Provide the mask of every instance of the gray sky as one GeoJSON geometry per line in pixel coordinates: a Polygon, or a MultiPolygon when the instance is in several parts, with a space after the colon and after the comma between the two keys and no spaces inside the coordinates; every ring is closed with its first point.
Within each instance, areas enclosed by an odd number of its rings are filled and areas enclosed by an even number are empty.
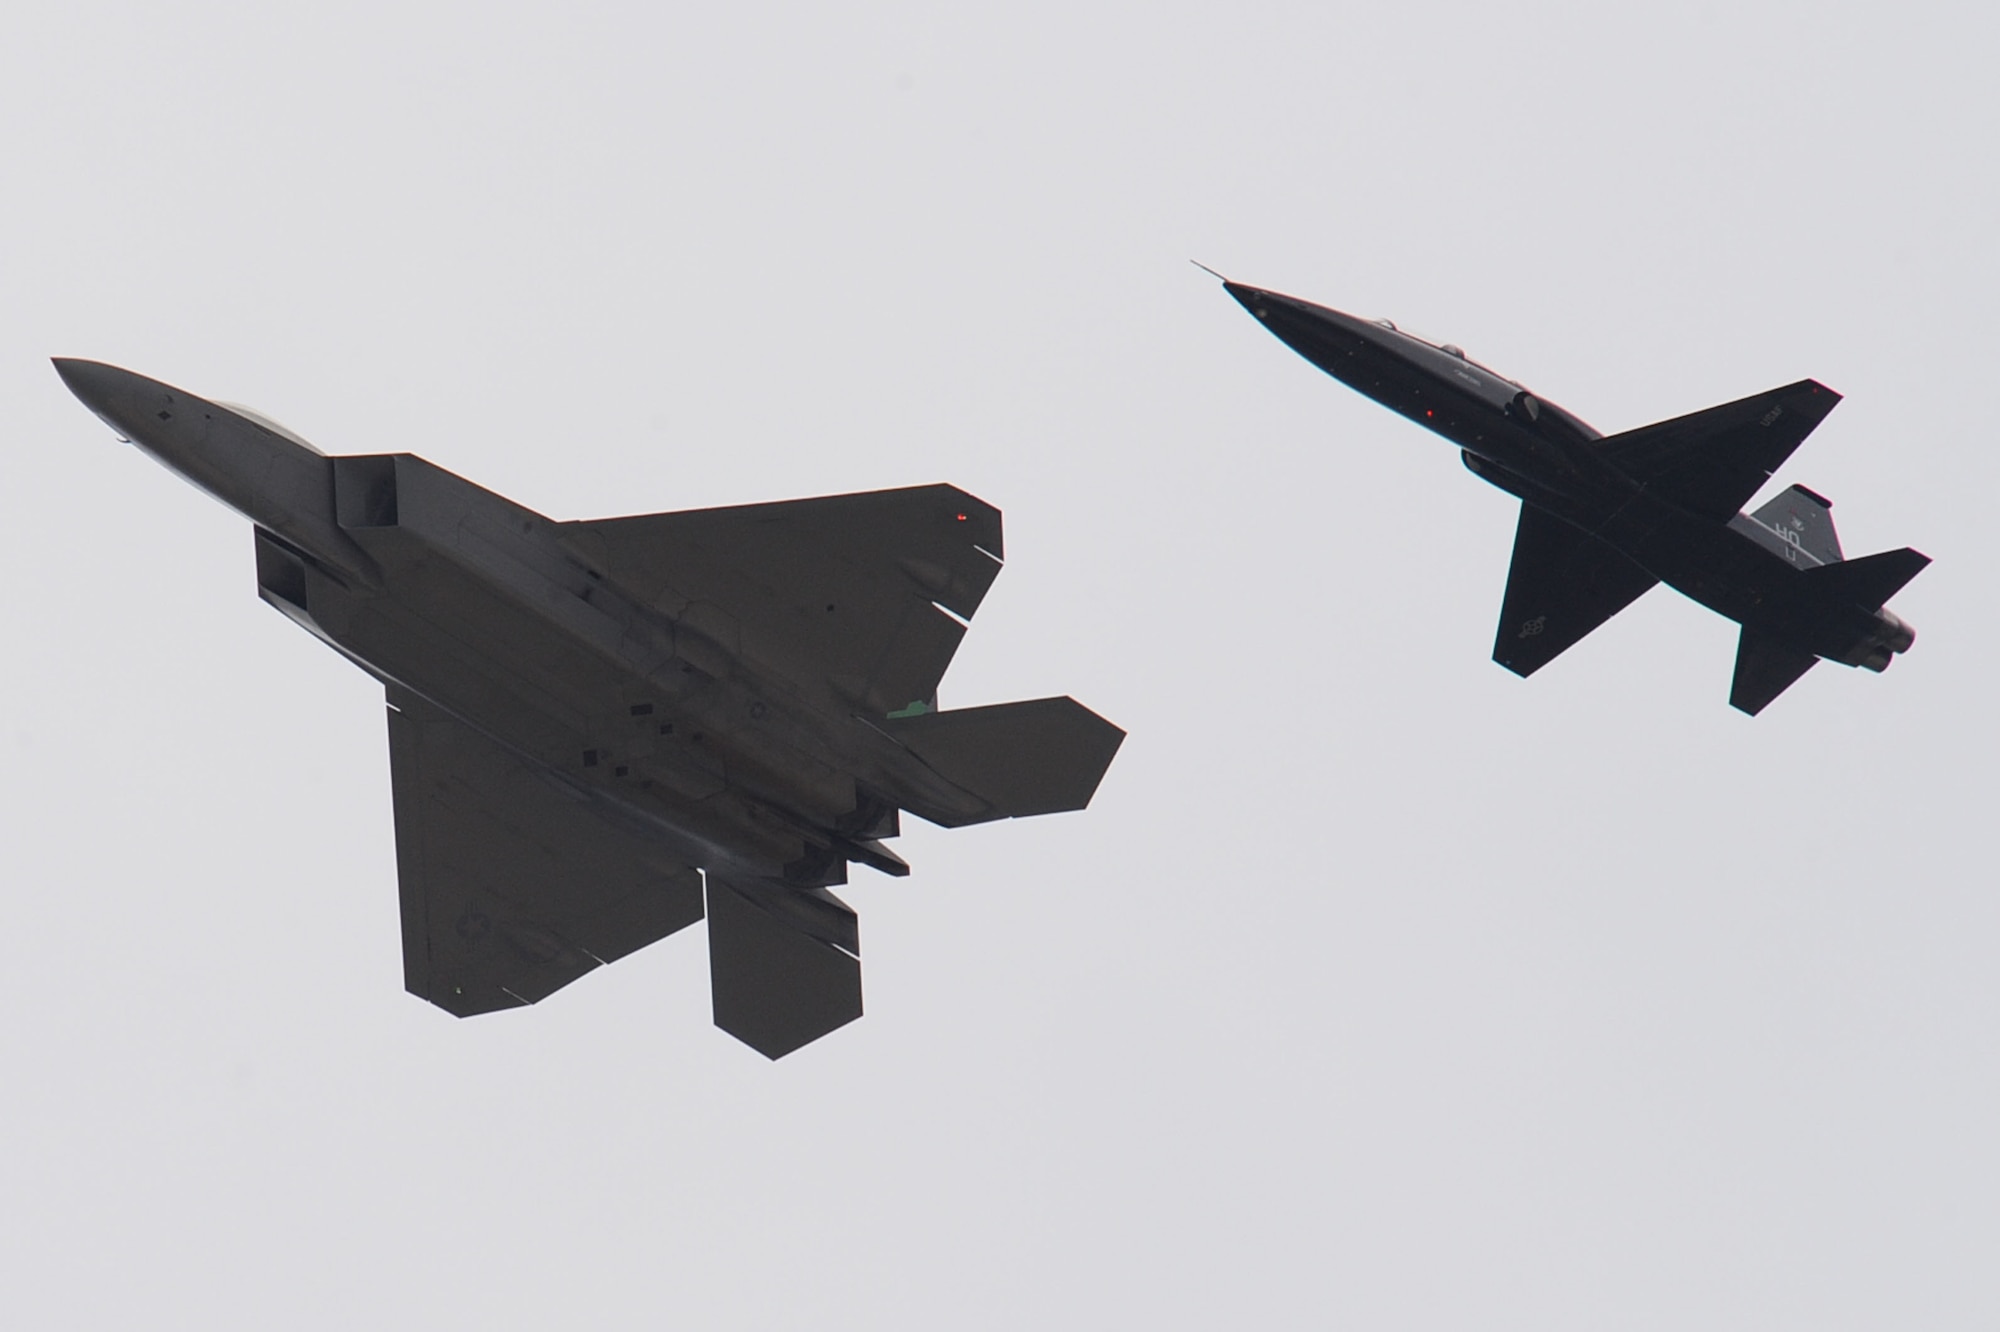
{"type": "Polygon", "coordinates": [[[923,6],[108,3],[20,6],[0,47],[0,389],[13,417],[0,468],[9,592],[3,871],[12,959],[0,973],[0,1292],[16,1326],[915,1328],[1318,1326],[1461,1329],[1990,1327],[1999,1313],[2000,913],[1991,866],[1994,425],[1994,11],[1963,4],[1440,4],[923,6]],[[1132,732],[1088,813],[903,838],[912,879],[858,875],[870,1016],[774,1066],[710,1027],[703,932],[692,928],[525,1011],[459,1023],[402,993],[381,691],[254,598],[249,526],[108,436],[49,371],[51,353],[99,358],[270,413],[332,452],[414,451],[559,519],[952,480],[1006,511],[1009,561],[944,685],[947,706],[1070,692],[1132,732]],[[1813,375],[1849,396],[1779,476],[1832,495],[1850,553],[1914,544],[1938,562],[1894,602],[1922,636],[1885,677],[1821,666],[1754,723],[1726,707],[1734,628],[1663,589],[1526,683],[1487,660],[1516,509],[1436,440],[1312,371],[1185,261],[1444,338],[1614,432],[1813,375]]]}

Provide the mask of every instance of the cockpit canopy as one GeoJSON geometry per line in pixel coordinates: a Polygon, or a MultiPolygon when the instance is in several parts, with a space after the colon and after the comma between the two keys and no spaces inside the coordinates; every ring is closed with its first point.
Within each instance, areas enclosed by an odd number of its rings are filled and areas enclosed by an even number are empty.
{"type": "Polygon", "coordinates": [[[1393,320],[1384,317],[1370,320],[1373,325],[1452,357],[1468,365],[1484,372],[1503,382],[1519,386],[1517,382],[1478,362],[1473,361],[1461,347],[1448,343],[1435,343],[1419,335],[1400,329],[1393,320]]]}
{"type": "Polygon", "coordinates": [[[322,451],[298,434],[274,420],[244,405],[217,400],[217,405],[313,453],[324,456],[322,451]]]}

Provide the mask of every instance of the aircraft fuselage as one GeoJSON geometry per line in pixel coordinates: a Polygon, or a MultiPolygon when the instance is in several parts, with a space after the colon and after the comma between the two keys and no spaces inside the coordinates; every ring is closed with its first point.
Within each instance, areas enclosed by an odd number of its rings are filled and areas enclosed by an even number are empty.
{"type": "Polygon", "coordinates": [[[1002,559],[1000,511],[946,484],[585,522],[556,522],[410,454],[327,456],[269,420],[109,365],[66,359],[55,364],[68,387],[123,437],[253,522],[259,596],[386,686],[408,989],[460,1017],[539,1000],[589,970],[707,916],[716,1024],[774,1059],[861,1015],[856,915],[828,891],[854,862],[900,877],[909,869],[887,846],[905,809],[946,827],[1084,807],[1124,733],[1066,697],[938,712],[936,686],[1002,559]]]}
{"type": "MultiPolygon", "coordinates": [[[[1322,371],[1458,446],[1469,471],[1615,549],[1654,577],[1727,618],[1773,635],[1798,649],[1851,665],[1886,665],[1885,644],[1907,646],[1912,635],[1901,621],[1876,607],[1828,603],[1821,590],[1795,575],[1822,562],[1798,544],[1792,533],[1740,512],[1723,520],[1692,511],[1664,489],[1648,485],[1615,463],[1603,448],[1604,434],[1572,413],[1471,359],[1455,346],[1432,344],[1381,320],[1373,321],[1276,293],[1226,281],[1225,288],[1270,331],[1322,371]]],[[[1839,397],[1818,384],[1808,385],[1828,409],[1839,397]]]]}
{"type": "Polygon", "coordinates": [[[907,869],[873,839],[894,827],[857,828],[856,782],[879,791],[919,787],[933,802],[975,804],[855,717],[820,708],[692,624],[671,621],[596,569],[559,524],[409,454],[329,458],[219,405],[119,368],[68,362],[63,373],[120,434],[254,522],[260,597],[386,684],[406,689],[556,772],[625,820],[642,822],[696,862],[771,874],[803,860],[821,860],[829,882],[850,858],[899,874],[907,869]]]}

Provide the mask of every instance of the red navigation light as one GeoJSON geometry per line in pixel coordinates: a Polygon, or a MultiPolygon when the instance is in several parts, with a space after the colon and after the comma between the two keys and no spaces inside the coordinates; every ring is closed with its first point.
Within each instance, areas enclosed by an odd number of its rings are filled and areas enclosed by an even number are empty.
{"type": "Polygon", "coordinates": [[[956,516],[956,521],[963,522],[967,521],[967,515],[964,513],[958,513],[956,516]]]}

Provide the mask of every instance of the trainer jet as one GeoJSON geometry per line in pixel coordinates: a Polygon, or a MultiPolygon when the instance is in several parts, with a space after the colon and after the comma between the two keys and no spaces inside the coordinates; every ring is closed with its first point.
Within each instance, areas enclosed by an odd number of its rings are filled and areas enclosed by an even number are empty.
{"type": "Polygon", "coordinates": [[[904,810],[946,827],[1085,807],[1124,734],[1068,697],[939,711],[935,689],[1002,561],[1001,513],[948,485],[579,522],[555,522],[408,453],[328,457],[271,420],[105,364],[57,359],[63,382],[121,436],[252,521],[259,596],[386,686],[406,988],[458,1017],[535,1002],[590,971],[706,917],[715,1024],[774,1060],[861,1015],[857,915],[831,892],[854,862],[896,876],[909,868],[888,846],[904,810]]]}
{"type": "Polygon", "coordinates": [[[1821,659],[1880,672],[1914,643],[1914,630],[1883,604],[1930,562],[1907,548],[1844,561],[1826,498],[1795,485],[1750,514],[1738,512],[1839,401],[1839,395],[1811,380],[1610,437],[1448,344],[1431,344],[1383,320],[1367,320],[1287,296],[1224,280],[1225,289],[1281,340],[1325,372],[1459,446],[1472,473],[1523,500],[1493,657],[1521,677],[1532,674],[1661,581],[1741,625],[1730,703],[1754,716],[1821,659]]]}

